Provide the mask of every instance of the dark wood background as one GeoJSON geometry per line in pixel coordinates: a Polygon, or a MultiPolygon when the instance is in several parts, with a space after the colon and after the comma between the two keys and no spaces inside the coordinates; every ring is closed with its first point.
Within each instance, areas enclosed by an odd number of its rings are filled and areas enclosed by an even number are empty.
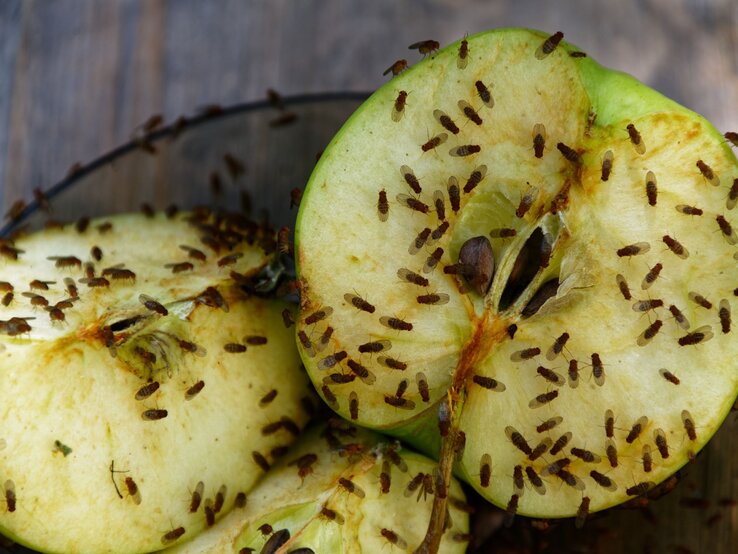
{"type": "MultiPolygon", "coordinates": [[[[383,70],[399,57],[415,63],[420,55],[407,49],[408,44],[431,37],[445,44],[465,34],[499,26],[529,26],[553,32],[557,30],[605,65],[622,69],[705,116],[721,130],[738,130],[738,0],[566,0],[422,1],[368,0],[272,0],[268,1],[224,0],[0,0],[0,215],[19,197],[30,201],[33,187],[47,188],[62,178],[72,163],[90,161],[131,137],[134,128],[156,112],[169,120],[207,104],[230,104],[263,98],[269,86],[285,94],[344,90],[369,91],[384,83],[383,70]]],[[[720,554],[738,551],[738,508],[720,507],[717,499],[738,496],[738,462],[734,461],[737,425],[732,417],[675,493],[656,504],[659,524],[646,523],[640,513],[630,512],[608,516],[616,532],[600,544],[600,551],[619,552],[654,541],[654,552],[680,552],[679,548],[720,554]],[[707,498],[702,510],[686,508],[684,498],[707,498]]]]}

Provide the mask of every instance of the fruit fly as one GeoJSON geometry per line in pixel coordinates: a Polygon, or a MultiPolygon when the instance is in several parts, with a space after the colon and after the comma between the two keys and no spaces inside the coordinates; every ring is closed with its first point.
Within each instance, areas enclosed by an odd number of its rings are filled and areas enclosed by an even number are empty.
{"type": "Polygon", "coordinates": [[[487,165],[480,165],[473,170],[468,179],[463,189],[464,193],[469,193],[483,180],[486,175],[487,171],[487,165]]]}
{"type": "Polygon", "coordinates": [[[5,496],[7,511],[12,513],[16,511],[16,504],[17,500],[14,481],[7,479],[4,484],[5,492],[5,496]]]}
{"type": "Polygon", "coordinates": [[[416,176],[413,171],[410,167],[406,165],[402,165],[400,168],[400,172],[403,178],[408,185],[414,193],[419,194],[422,192],[422,188],[416,176]]]}
{"type": "Polygon", "coordinates": [[[649,444],[644,444],[642,450],[642,461],[643,471],[646,473],[650,473],[653,468],[653,460],[651,452],[651,448],[649,444]]]}
{"type": "Polygon", "coordinates": [[[391,342],[387,340],[382,340],[360,344],[357,350],[361,353],[376,353],[388,350],[392,348],[391,342]]]}
{"type": "Polygon", "coordinates": [[[325,319],[333,313],[332,307],[326,306],[316,311],[305,317],[303,321],[305,325],[313,325],[325,319]]]}
{"type": "Polygon", "coordinates": [[[425,56],[426,55],[438,50],[440,46],[439,42],[435,40],[429,39],[430,40],[425,40],[414,43],[409,46],[408,49],[415,49],[425,56]]]}
{"type": "Polygon", "coordinates": [[[416,297],[417,303],[424,305],[442,305],[448,303],[450,298],[448,294],[442,293],[430,293],[432,294],[421,295],[416,297]]]}
{"type": "Polygon", "coordinates": [[[664,304],[663,300],[659,299],[647,299],[649,300],[636,301],[632,306],[633,311],[640,312],[644,312],[658,308],[663,306],[664,304]]]}
{"type": "Polygon", "coordinates": [[[427,152],[436,148],[447,141],[448,135],[445,133],[441,133],[431,138],[425,143],[421,145],[421,149],[423,152],[427,152]]]}
{"type": "Polygon", "coordinates": [[[425,375],[426,374],[421,371],[415,374],[415,381],[418,387],[418,391],[420,394],[420,398],[426,403],[430,402],[430,391],[428,388],[428,381],[425,375]]]}
{"type": "Polygon", "coordinates": [[[445,218],[445,200],[442,192],[437,189],[434,193],[434,202],[438,219],[443,222],[431,234],[432,241],[436,241],[441,238],[449,226],[448,222],[443,221],[445,218]]]}
{"type": "Polygon", "coordinates": [[[603,474],[595,470],[590,471],[590,476],[597,484],[606,489],[611,490],[615,490],[616,486],[610,478],[603,474]]]}
{"type": "Polygon", "coordinates": [[[569,379],[569,384],[571,388],[577,388],[579,383],[578,363],[576,359],[573,359],[569,361],[568,373],[569,379]]]}
{"type": "Polygon", "coordinates": [[[623,247],[617,250],[616,253],[619,257],[629,257],[644,254],[650,250],[650,244],[646,242],[639,242],[637,243],[631,244],[623,247]]]}
{"type": "Polygon", "coordinates": [[[391,117],[393,121],[398,122],[402,119],[406,105],[406,101],[408,93],[404,90],[400,90],[395,100],[393,106],[391,117]]]}
{"type": "Polygon", "coordinates": [[[407,550],[407,542],[403,539],[395,532],[391,530],[383,527],[380,531],[381,536],[387,540],[391,544],[397,547],[402,550],[407,550]]]}
{"type": "Polygon", "coordinates": [[[626,443],[631,444],[639,437],[641,433],[648,423],[648,418],[645,416],[641,416],[633,425],[628,434],[626,438],[626,443]]]}
{"type": "Polygon", "coordinates": [[[631,142],[633,144],[634,148],[638,154],[643,155],[646,150],[645,145],[639,132],[632,123],[628,124],[626,128],[631,142]]]}
{"type": "Polygon", "coordinates": [[[290,209],[295,207],[299,207],[302,196],[302,190],[299,188],[293,188],[290,192],[290,209]]]}
{"type": "Polygon", "coordinates": [[[608,439],[606,447],[606,454],[610,465],[613,469],[618,466],[618,456],[617,449],[613,440],[614,439],[608,439]]]}
{"type": "Polygon", "coordinates": [[[343,298],[350,304],[357,309],[369,313],[375,313],[375,306],[370,303],[356,294],[346,293],[343,298]]]}
{"type": "Polygon", "coordinates": [[[157,391],[160,386],[160,382],[154,381],[143,386],[137,391],[135,395],[135,399],[140,401],[149,397],[157,391]]]}
{"type": "Polygon", "coordinates": [[[616,274],[616,281],[618,285],[620,291],[622,295],[625,300],[631,300],[632,296],[630,291],[629,286],[625,278],[622,274],[616,274]]]}
{"type": "Polygon", "coordinates": [[[564,419],[560,416],[556,416],[547,420],[540,424],[536,428],[536,432],[541,433],[546,432],[552,429],[561,423],[564,419]]]}
{"type": "Polygon", "coordinates": [[[679,385],[680,381],[678,377],[676,377],[673,373],[668,370],[664,368],[663,368],[659,370],[660,375],[666,380],[671,383],[675,385],[679,385]]]}
{"type": "Polygon", "coordinates": [[[511,426],[507,426],[505,429],[505,433],[508,438],[513,444],[517,448],[522,452],[528,456],[533,452],[526,440],[521,433],[511,426]]]}
{"type": "Polygon", "coordinates": [[[423,268],[423,273],[429,273],[433,271],[440,261],[442,257],[444,252],[443,248],[438,247],[427,258],[423,268]]]}
{"type": "Polygon", "coordinates": [[[655,174],[651,171],[648,171],[645,178],[646,184],[646,192],[648,200],[648,204],[651,206],[656,206],[657,202],[657,196],[658,192],[655,174]]]}
{"type": "Polygon", "coordinates": [[[167,409],[149,409],[142,412],[141,416],[143,420],[153,421],[163,419],[167,417],[168,413],[167,409]]]}
{"type": "Polygon", "coordinates": [[[384,356],[380,356],[378,359],[379,364],[392,369],[403,371],[407,369],[407,363],[401,361],[396,359],[384,356]]]}
{"type": "Polygon", "coordinates": [[[681,346],[696,345],[705,342],[713,337],[711,326],[707,325],[699,328],[693,332],[679,338],[677,343],[681,346]]]}
{"type": "Polygon", "coordinates": [[[482,101],[488,108],[492,108],[494,105],[494,100],[487,86],[481,81],[477,80],[475,83],[475,87],[479,96],[482,101]]]}
{"type": "Polygon", "coordinates": [[[697,436],[694,421],[689,411],[683,410],[681,414],[682,421],[686,432],[688,436],[691,441],[697,441],[697,436]]]}
{"type": "Polygon", "coordinates": [[[355,391],[351,391],[349,398],[349,408],[350,418],[353,420],[357,420],[359,415],[359,401],[358,396],[355,391]]]}
{"type": "Polygon", "coordinates": [[[125,477],[125,484],[129,495],[133,501],[137,505],[141,503],[141,497],[139,489],[137,485],[134,480],[130,477],[125,477]]]}
{"type": "Polygon", "coordinates": [[[205,382],[202,380],[198,380],[195,384],[188,388],[185,394],[185,400],[191,400],[201,392],[205,385],[205,382]]]}
{"type": "Polygon", "coordinates": [[[716,221],[725,239],[730,245],[734,245],[738,243],[738,235],[734,230],[731,225],[724,216],[720,215],[716,216],[716,221]]]}
{"type": "Polygon", "coordinates": [[[698,168],[703,177],[713,186],[719,186],[720,182],[719,178],[714,172],[710,166],[700,159],[695,164],[698,168]]]}
{"type": "Polygon", "coordinates": [[[653,434],[656,445],[662,459],[666,459],[669,457],[669,453],[668,446],[665,433],[662,429],[655,429],[653,434]]]}
{"type": "Polygon", "coordinates": [[[559,392],[556,390],[538,395],[528,403],[529,407],[534,409],[540,407],[549,403],[555,399],[559,396],[559,392]]]}
{"type": "Polygon", "coordinates": [[[528,360],[540,355],[541,351],[540,347],[532,347],[517,351],[510,355],[510,359],[513,361],[519,361],[528,360]]]}
{"type": "Polygon", "coordinates": [[[563,34],[560,30],[547,38],[535,52],[535,57],[540,60],[543,59],[554,51],[563,38],[563,34]]]}
{"type": "Polygon", "coordinates": [[[533,143],[534,153],[536,158],[542,158],[545,146],[546,136],[546,131],[545,126],[541,123],[536,123],[533,128],[533,143]]]}
{"type": "Polygon", "coordinates": [[[577,151],[562,142],[558,142],[556,146],[559,151],[564,158],[569,161],[573,163],[578,165],[582,163],[581,157],[577,151]]]}
{"type": "Polygon", "coordinates": [[[526,192],[523,196],[517,208],[515,213],[517,218],[523,218],[530,208],[537,195],[537,189],[533,188],[526,192]]]}
{"type": "Polygon", "coordinates": [[[404,59],[400,59],[396,61],[384,71],[382,75],[385,76],[390,73],[394,76],[398,75],[398,74],[407,69],[408,65],[408,61],[404,59]]]}
{"type": "Polygon", "coordinates": [[[257,451],[252,451],[252,458],[257,465],[265,472],[269,471],[270,465],[266,458],[262,454],[257,451]]]}
{"type": "MultiPolygon", "coordinates": [[[[426,243],[431,234],[431,228],[425,228],[420,231],[408,248],[408,252],[412,255],[414,255],[420,251],[426,243]]],[[[426,284],[421,286],[427,286],[427,282],[426,284]]]]}
{"type": "Polygon", "coordinates": [[[381,222],[387,221],[388,217],[389,205],[385,189],[381,189],[378,194],[378,199],[377,206],[378,216],[381,222]]]}
{"type": "Polygon", "coordinates": [[[656,320],[646,328],[637,339],[637,344],[640,346],[644,346],[650,342],[655,336],[659,331],[663,325],[663,322],[660,320],[656,320]]]}
{"type": "Polygon", "coordinates": [[[463,69],[467,66],[468,62],[469,50],[468,42],[466,38],[461,40],[459,47],[457,61],[457,66],[459,69],[463,69]]]}
{"type": "Polygon", "coordinates": [[[664,266],[660,263],[657,263],[651,268],[644,278],[641,284],[641,288],[646,291],[656,280],[659,276],[664,266]]]}
{"type": "Polygon", "coordinates": [[[691,291],[688,293],[688,297],[696,304],[708,310],[712,308],[713,304],[703,296],[695,292],[691,291]]]}
{"type": "Polygon", "coordinates": [[[721,329],[722,333],[726,334],[730,332],[731,328],[731,314],[730,305],[727,299],[721,299],[718,312],[721,325],[721,329]]]}
{"type": "MultiPolygon", "coordinates": [[[[396,197],[397,201],[404,206],[412,210],[425,214],[429,213],[429,206],[421,201],[409,195],[400,193],[396,197]]],[[[428,233],[430,233],[430,229],[428,229],[428,233]]]]}
{"type": "Polygon", "coordinates": [[[229,342],[224,345],[224,351],[228,353],[242,353],[247,351],[247,346],[242,344],[233,342],[229,342]]]}
{"type": "Polygon", "coordinates": [[[570,337],[569,333],[564,332],[557,338],[549,349],[546,356],[548,360],[554,360],[562,351],[570,337]]]}
{"type": "Polygon", "coordinates": [[[449,155],[456,157],[465,157],[481,152],[481,146],[473,144],[468,144],[452,148],[449,152],[449,155]]]}
{"type": "Polygon", "coordinates": [[[456,177],[451,176],[448,180],[447,185],[447,189],[451,206],[454,213],[458,212],[460,208],[460,191],[456,177]]]}
{"type": "Polygon", "coordinates": [[[605,430],[607,438],[613,438],[614,434],[614,415],[611,409],[607,409],[605,412],[605,430]]]}
{"type": "Polygon", "coordinates": [[[505,385],[498,381],[492,378],[480,375],[474,375],[471,380],[476,384],[486,389],[495,391],[502,392],[506,389],[505,385]]]}
{"type": "Polygon", "coordinates": [[[139,300],[148,310],[156,313],[162,316],[167,316],[168,312],[167,308],[153,298],[143,293],[139,295],[139,300]]]}
{"type": "Polygon", "coordinates": [[[569,442],[573,436],[571,432],[566,432],[556,440],[549,451],[551,455],[556,455],[562,450],[564,449],[569,442]]]}
{"type": "Polygon", "coordinates": [[[542,376],[545,380],[553,383],[559,386],[561,386],[566,382],[561,375],[550,369],[543,366],[538,366],[537,371],[538,375],[542,376]]]}
{"type": "Polygon", "coordinates": [[[575,525],[576,529],[581,529],[584,525],[589,513],[590,497],[584,496],[578,508],[576,516],[575,525]]]}
{"type": "Polygon", "coordinates": [[[683,214],[688,215],[700,216],[703,215],[703,210],[696,207],[683,204],[676,205],[676,210],[683,214]]]}
{"type": "Polygon", "coordinates": [[[202,496],[204,491],[204,483],[201,481],[199,481],[196,486],[194,491],[192,493],[191,500],[189,508],[189,513],[195,513],[199,508],[202,500],[202,496]]]}
{"type": "Polygon", "coordinates": [[[348,354],[345,350],[343,350],[327,356],[319,361],[317,366],[319,370],[326,370],[332,368],[347,358],[348,354]]]}
{"type": "MultiPolygon", "coordinates": [[[[352,372],[363,381],[366,385],[372,385],[376,380],[375,375],[371,372],[364,366],[353,360],[349,358],[347,364],[352,372]]],[[[396,396],[400,397],[401,393],[396,396]]]]}
{"type": "Polygon", "coordinates": [[[483,121],[476,110],[467,102],[463,100],[458,100],[458,106],[460,110],[464,115],[468,119],[477,125],[482,125],[483,121]]]}
{"type": "Polygon", "coordinates": [[[483,489],[489,487],[491,475],[491,465],[492,463],[491,456],[486,453],[482,455],[480,462],[480,485],[483,489]]]}
{"type": "Polygon", "coordinates": [[[69,268],[71,267],[80,268],[83,262],[78,258],[74,256],[51,256],[46,258],[49,260],[55,261],[55,267],[60,268],[69,268]]]}
{"type": "Polygon", "coordinates": [[[726,206],[728,210],[732,210],[736,205],[738,201],[738,178],[735,178],[729,191],[728,196],[726,202],[726,206]]]}
{"type": "Polygon", "coordinates": [[[642,482],[637,484],[626,489],[626,493],[630,496],[640,496],[644,494],[650,490],[654,486],[654,482],[642,482]]]}
{"type": "Polygon", "coordinates": [[[460,131],[459,127],[455,123],[450,116],[443,111],[439,109],[434,109],[433,114],[434,118],[438,121],[443,128],[455,135],[459,133],[460,131]]]}

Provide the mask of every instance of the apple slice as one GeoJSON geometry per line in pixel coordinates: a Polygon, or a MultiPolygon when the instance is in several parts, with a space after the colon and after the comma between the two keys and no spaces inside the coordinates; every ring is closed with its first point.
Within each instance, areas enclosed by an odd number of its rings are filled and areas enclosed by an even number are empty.
{"type": "MultiPolygon", "coordinates": [[[[586,516],[645,492],[694,457],[718,427],[736,398],[738,346],[731,317],[738,303],[738,219],[734,209],[738,195],[738,166],[728,144],[707,121],[624,74],[603,68],[561,37],[523,29],[485,32],[449,46],[384,85],[350,119],[323,154],[309,182],[298,217],[296,254],[302,291],[298,346],[313,381],[331,408],[357,423],[393,434],[440,458],[442,473],[449,474],[459,431],[465,433],[467,447],[455,470],[490,501],[510,511],[538,517],[586,516]]],[[[430,525],[438,531],[442,504],[430,525]]]]}
{"type": "MultiPolygon", "coordinates": [[[[421,542],[431,510],[433,494],[439,493],[433,476],[437,464],[426,457],[402,448],[400,444],[338,420],[333,420],[306,433],[284,458],[250,494],[243,510],[234,510],[216,525],[190,541],[167,550],[167,554],[186,554],[262,552],[270,553],[281,552],[309,553],[406,551],[421,542]]],[[[468,508],[459,482],[453,480],[444,493],[449,499],[449,527],[441,544],[442,553],[464,553],[468,540],[468,508]]]]}
{"type": "Polygon", "coordinates": [[[39,232],[3,245],[0,274],[4,296],[0,310],[0,480],[4,499],[0,506],[0,531],[21,543],[46,552],[150,552],[197,534],[233,507],[295,438],[309,418],[310,384],[303,375],[292,332],[283,326],[280,303],[246,295],[239,285],[266,265],[270,258],[258,244],[269,246],[274,236],[237,217],[198,212],[175,216],[119,215],[39,232]]]}

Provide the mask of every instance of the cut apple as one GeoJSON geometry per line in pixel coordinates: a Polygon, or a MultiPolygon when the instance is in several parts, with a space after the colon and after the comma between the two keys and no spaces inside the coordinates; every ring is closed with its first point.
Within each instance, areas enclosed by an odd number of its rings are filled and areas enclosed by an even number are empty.
{"type": "Polygon", "coordinates": [[[270,258],[262,246],[273,244],[273,236],[236,216],[216,216],[206,211],[174,216],[119,215],[39,232],[3,245],[0,273],[3,298],[0,313],[0,476],[4,500],[0,505],[0,531],[22,544],[46,552],[149,552],[188,538],[215,522],[241,499],[292,441],[309,419],[310,386],[302,371],[292,332],[285,328],[280,314],[284,305],[245,294],[240,286],[267,264],[270,258]]]}
{"type": "Polygon", "coordinates": [[[738,388],[738,343],[731,317],[738,303],[737,233],[738,164],[728,144],[707,121],[624,74],[604,68],[556,35],[520,29],[486,32],[451,45],[386,83],[354,114],[324,152],[308,184],[298,217],[296,252],[302,294],[297,343],[310,376],[327,403],[343,417],[392,434],[439,458],[443,472],[449,472],[460,431],[466,435],[466,448],[454,470],[486,498],[510,512],[545,518],[588,515],[646,492],[693,458],[717,429],[733,403],[738,388]]]}
{"type": "MultiPolygon", "coordinates": [[[[407,551],[422,541],[432,505],[433,494],[439,493],[435,476],[436,462],[402,447],[397,443],[335,419],[305,434],[289,453],[250,494],[243,509],[235,509],[216,525],[191,541],[167,550],[168,554],[242,553],[248,552],[316,554],[321,553],[407,551]]],[[[454,480],[441,492],[449,498],[448,530],[441,545],[441,552],[452,554],[465,552],[468,541],[468,508],[460,484],[454,480]]]]}

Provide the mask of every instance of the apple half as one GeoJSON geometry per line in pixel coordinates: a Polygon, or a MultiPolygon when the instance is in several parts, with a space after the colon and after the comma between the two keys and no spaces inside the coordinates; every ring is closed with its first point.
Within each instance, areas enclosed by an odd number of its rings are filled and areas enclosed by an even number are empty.
{"type": "Polygon", "coordinates": [[[286,449],[308,421],[312,394],[294,345],[293,329],[285,329],[281,314],[283,304],[245,294],[241,286],[269,262],[274,236],[237,216],[198,211],[174,216],[118,215],[41,231],[2,245],[0,325],[0,531],[20,543],[45,552],[150,552],[193,536],[229,512],[286,449]]]}
{"type": "MultiPolygon", "coordinates": [[[[330,421],[307,432],[290,451],[250,493],[243,509],[235,509],[214,526],[188,542],[166,550],[168,554],[242,553],[247,552],[316,554],[321,553],[407,551],[421,542],[431,512],[433,495],[440,493],[435,478],[436,462],[403,447],[398,443],[339,420],[330,421]]],[[[441,553],[464,553],[469,539],[468,528],[469,509],[459,482],[452,480],[442,493],[450,499],[448,529],[441,544],[441,553]]]]}
{"type": "Polygon", "coordinates": [[[706,120],[624,74],[604,68],[561,37],[524,29],[503,29],[479,34],[448,46],[387,83],[358,109],[323,153],[304,194],[297,222],[296,255],[302,292],[297,344],[310,376],[326,402],[342,416],[361,425],[388,432],[439,458],[442,472],[450,473],[454,455],[462,455],[454,470],[487,499],[510,512],[545,518],[588,515],[648,491],[694,457],[725,418],[738,393],[738,341],[732,316],[738,303],[737,164],[729,145],[706,120]]]}

